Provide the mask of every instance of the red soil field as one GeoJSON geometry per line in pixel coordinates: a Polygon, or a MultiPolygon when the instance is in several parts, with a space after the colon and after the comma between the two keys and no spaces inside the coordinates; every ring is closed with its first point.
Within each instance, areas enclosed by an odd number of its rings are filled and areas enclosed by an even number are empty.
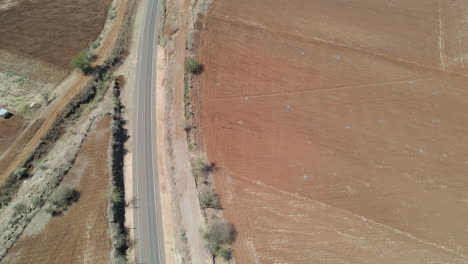
{"type": "Polygon", "coordinates": [[[87,47],[89,42],[95,40],[101,31],[106,19],[108,6],[111,0],[95,1],[97,0],[80,0],[76,1],[70,0],[35,0],[31,1],[17,0],[13,0],[17,5],[5,10],[0,10],[0,48],[26,57],[31,57],[55,65],[61,66],[68,69],[71,57],[87,47]]]}
{"type": "Polygon", "coordinates": [[[21,131],[25,126],[25,121],[23,117],[19,115],[15,115],[8,119],[6,119],[0,118],[0,157],[4,152],[10,145],[19,135],[18,131],[21,131]]]}
{"type": "Polygon", "coordinates": [[[205,146],[209,159],[217,165],[214,176],[226,217],[239,230],[233,253],[240,263],[468,263],[468,121],[467,61],[463,58],[467,52],[468,27],[464,26],[468,11],[468,3],[461,1],[384,1],[362,0],[341,1],[299,0],[282,1],[278,0],[220,0],[213,3],[202,35],[201,60],[205,67],[200,88],[201,141],[205,146]]]}
{"type": "Polygon", "coordinates": [[[82,147],[75,163],[68,174],[64,178],[63,182],[75,186],[80,193],[80,198],[77,203],[71,205],[62,216],[49,219],[45,216],[33,221],[30,225],[34,224],[41,226],[40,221],[47,221],[44,229],[37,233],[29,235],[23,235],[15,244],[6,256],[5,263],[109,263],[111,244],[107,219],[107,190],[110,179],[107,166],[108,162],[108,148],[110,141],[110,116],[106,116],[97,120],[95,127],[89,134],[82,147]]]}
{"type": "Polygon", "coordinates": [[[0,145],[1,143],[0,152],[0,172],[6,171],[7,169],[18,154],[24,147],[33,137],[35,133],[40,127],[43,123],[45,119],[39,119],[35,121],[28,128],[27,123],[24,118],[18,115],[14,115],[11,119],[5,120],[0,120],[0,145]]]}

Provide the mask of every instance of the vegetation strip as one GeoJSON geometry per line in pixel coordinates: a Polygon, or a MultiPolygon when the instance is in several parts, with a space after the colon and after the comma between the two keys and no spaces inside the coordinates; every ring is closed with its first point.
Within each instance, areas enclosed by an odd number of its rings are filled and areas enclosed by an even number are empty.
{"type": "MultiPolygon", "coordinates": [[[[184,96],[185,118],[185,128],[189,149],[191,156],[192,171],[198,191],[199,201],[207,226],[201,230],[205,243],[206,248],[212,256],[213,263],[216,263],[216,259],[220,258],[228,262],[233,262],[231,244],[235,238],[235,230],[233,225],[224,221],[221,213],[222,207],[216,192],[211,172],[215,169],[215,164],[210,163],[206,155],[196,150],[195,143],[195,134],[197,126],[192,104],[192,97],[193,89],[198,87],[197,82],[200,74],[204,71],[204,67],[194,55],[196,52],[190,44],[195,39],[194,34],[199,34],[199,29],[195,29],[195,24],[199,25],[203,23],[203,14],[198,14],[194,22],[194,32],[187,37],[186,53],[189,54],[186,58],[184,64],[185,73],[184,76],[184,96]]],[[[192,4],[192,8],[195,8],[197,4],[203,4],[202,1],[195,0],[192,4]]]]}
{"type": "Polygon", "coordinates": [[[111,192],[109,204],[109,227],[112,244],[111,259],[111,263],[126,263],[128,262],[126,254],[128,247],[128,233],[125,224],[125,209],[126,205],[125,200],[124,175],[123,166],[124,164],[125,148],[124,144],[128,137],[126,129],[124,127],[125,121],[121,118],[121,114],[123,106],[120,100],[120,84],[121,78],[117,78],[114,85],[113,94],[114,109],[113,111],[111,125],[111,153],[112,151],[111,172],[112,177],[111,186],[111,192]]]}

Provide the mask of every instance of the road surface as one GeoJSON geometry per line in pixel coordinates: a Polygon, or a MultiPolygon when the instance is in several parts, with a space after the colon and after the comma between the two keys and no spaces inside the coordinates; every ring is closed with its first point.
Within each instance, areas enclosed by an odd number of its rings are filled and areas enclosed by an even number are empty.
{"type": "Polygon", "coordinates": [[[156,160],[155,141],[155,109],[154,105],[155,97],[155,89],[156,71],[155,71],[157,35],[158,0],[147,0],[145,3],[144,24],[141,34],[140,45],[138,51],[138,58],[135,87],[136,91],[136,118],[134,136],[135,134],[135,152],[133,164],[134,172],[134,185],[138,207],[135,211],[135,220],[136,228],[135,232],[136,246],[135,252],[138,263],[145,263],[152,264],[165,263],[164,246],[161,213],[158,172],[156,160]]]}

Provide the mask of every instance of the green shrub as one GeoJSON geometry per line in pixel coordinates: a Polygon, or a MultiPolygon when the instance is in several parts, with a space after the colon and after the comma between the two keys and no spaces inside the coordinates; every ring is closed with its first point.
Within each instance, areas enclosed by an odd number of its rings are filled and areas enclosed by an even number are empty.
{"type": "Polygon", "coordinates": [[[215,191],[211,189],[206,189],[208,190],[203,190],[199,195],[200,202],[202,209],[211,208],[218,209],[222,209],[220,204],[218,196],[215,191]]]}
{"type": "Polygon", "coordinates": [[[20,215],[26,213],[28,208],[25,204],[21,203],[17,204],[13,207],[14,212],[14,216],[20,215]]]}
{"type": "Polygon", "coordinates": [[[198,74],[200,74],[203,70],[203,65],[201,65],[197,59],[188,57],[188,58],[185,59],[184,68],[187,73],[198,74]]]}
{"type": "Polygon", "coordinates": [[[70,62],[70,67],[76,69],[84,70],[88,67],[90,66],[89,58],[88,53],[87,51],[81,51],[80,53],[72,57],[71,64],[70,62]]]}
{"type": "Polygon", "coordinates": [[[123,202],[124,200],[124,193],[116,187],[114,186],[112,186],[110,190],[110,197],[109,197],[112,202],[116,203],[123,202]]]}
{"type": "Polygon", "coordinates": [[[9,180],[13,182],[17,182],[26,178],[30,176],[29,175],[26,168],[17,168],[13,173],[9,175],[9,180]]]}
{"type": "Polygon", "coordinates": [[[193,173],[195,177],[202,176],[206,176],[210,172],[212,168],[212,164],[210,163],[209,162],[207,157],[202,155],[203,156],[198,156],[193,159],[192,167],[193,173]]]}
{"type": "Polygon", "coordinates": [[[100,46],[100,42],[98,41],[93,41],[95,42],[90,42],[90,48],[95,49],[96,49],[100,46]]]}
{"type": "Polygon", "coordinates": [[[215,255],[222,258],[227,261],[231,260],[232,258],[232,249],[227,247],[221,247],[216,251],[215,255]]]}
{"type": "Polygon", "coordinates": [[[62,214],[66,209],[67,211],[67,207],[78,200],[80,195],[79,192],[68,185],[61,185],[53,192],[49,199],[50,207],[46,208],[46,212],[50,213],[55,216],[58,215],[62,214]]]}

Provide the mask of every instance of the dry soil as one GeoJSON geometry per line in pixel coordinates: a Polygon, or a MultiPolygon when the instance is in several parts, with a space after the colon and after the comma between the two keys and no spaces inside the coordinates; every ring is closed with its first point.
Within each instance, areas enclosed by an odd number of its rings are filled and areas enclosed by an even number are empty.
{"type": "Polygon", "coordinates": [[[25,126],[25,121],[23,117],[18,115],[15,115],[8,119],[6,119],[0,118],[0,157],[12,142],[18,137],[18,131],[21,131],[25,126]]]}
{"type": "Polygon", "coordinates": [[[233,250],[239,263],[468,263],[468,125],[467,54],[467,28],[468,4],[462,1],[289,0],[220,0],[214,1],[202,39],[201,62],[206,66],[201,78],[201,140],[205,145],[210,160],[216,164],[215,179],[227,217],[239,231],[233,250]]]}
{"type": "Polygon", "coordinates": [[[8,263],[109,263],[111,244],[107,221],[108,195],[107,187],[110,182],[108,167],[108,148],[110,141],[110,116],[106,116],[96,120],[96,125],[83,144],[76,161],[69,173],[65,177],[63,182],[75,186],[80,193],[80,199],[74,204],[61,216],[50,219],[42,212],[36,216],[25,231],[21,239],[17,241],[4,260],[8,263]]]}
{"type": "Polygon", "coordinates": [[[100,1],[92,0],[63,0],[59,1],[55,0],[34,0],[30,1],[16,0],[17,5],[5,10],[0,10],[0,45],[1,49],[17,54],[38,59],[47,63],[64,67],[68,67],[71,57],[88,46],[88,42],[95,40],[101,31],[106,19],[109,0],[100,1]]]}

